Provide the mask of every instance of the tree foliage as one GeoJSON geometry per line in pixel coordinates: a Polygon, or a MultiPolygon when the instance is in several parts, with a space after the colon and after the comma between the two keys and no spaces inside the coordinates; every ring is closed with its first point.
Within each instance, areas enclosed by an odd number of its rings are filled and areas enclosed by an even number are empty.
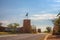
{"type": "Polygon", "coordinates": [[[38,29],[38,32],[41,33],[41,29],[38,29]]]}
{"type": "Polygon", "coordinates": [[[56,34],[54,33],[59,34],[60,34],[60,12],[56,17],[58,18],[54,19],[53,23],[56,28],[57,25],[58,29],[55,30],[53,28],[53,33],[56,34]],[[57,32],[55,31],[57,30],[57,32]]]}
{"type": "Polygon", "coordinates": [[[55,26],[56,24],[59,28],[58,31],[60,34],[60,16],[59,18],[55,20],[55,26]]]}
{"type": "Polygon", "coordinates": [[[54,25],[56,25],[60,26],[60,17],[56,19],[55,18],[54,25]]]}
{"type": "Polygon", "coordinates": [[[47,31],[47,32],[51,32],[51,27],[46,27],[47,31]]]}
{"type": "Polygon", "coordinates": [[[32,25],[32,33],[36,33],[36,26],[34,25],[32,25]]]}
{"type": "Polygon", "coordinates": [[[14,23],[6,25],[9,26],[7,27],[14,30],[10,30],[15,33],[16,33],[17,26],[19,26],[19,24],[17,23],[14,23]]]}
{"type": "Polygon", "coordinates": [[[2,23],[0,23],[0,26],[2,26],[2,23]]]}

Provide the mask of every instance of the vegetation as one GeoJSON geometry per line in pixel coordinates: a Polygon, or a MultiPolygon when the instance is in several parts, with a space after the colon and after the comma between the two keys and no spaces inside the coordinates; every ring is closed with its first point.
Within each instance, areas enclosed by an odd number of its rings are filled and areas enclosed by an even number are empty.
{"type": "Polygon", "coordinates": [[[0,23],[0,28],[2,25],[2,23],[0,23]]]}
{"type": "Polygon", "coordinates": [[[54,20],[53,21],[54,26],[57,26],[58,27],[57,32],[54,30],[53,29],[53,34],[60,34],[60,13],[56,16],[58,17],[54,20]]]}
{"type": "Polygon", "coordinates": [[[14,23],[13,28],[14,29],[13,32],[16,33],[16,29],[18,25],[19,27],[19,24],[18,23],[14,23]]]}
{"type": "Polygon", "coordinates": [[[36,33],[36,26],[34,25],[32,25],[32,33],[36,33]]]}
{"type": "Polygon", "coordinates": [[[57,25],[59,27],[58,32],[60,32],[60,16],[57,20],[56,18],[54,25],[57,25]]]}
{"type": "Polygon", "coordinates": [[[19,24],[18,23],[13,23],[13,24],[6,25],[8,26],[8,28],[11,28],[11,30],[10,30],[12,33],[16,33],[16,28],[17,28],[17,26],[19,26],[19,24]],[[13,29],[13,30],[12,30],[13,29]]]}
{"type": "Polygon", "coordinates": [[[38,32],[41,33],[41,29],[38,29],[38,32]]]}
{"type": "Polygon", "coordinates": [[[4,35],[9,34],[9,32],[0,32],[0,35],[4,35]]]}
{"type": "Polygon", "coordinates": [[[51,31],[51,27],[46,27],[48,33],[52,32],[51,31]]]}

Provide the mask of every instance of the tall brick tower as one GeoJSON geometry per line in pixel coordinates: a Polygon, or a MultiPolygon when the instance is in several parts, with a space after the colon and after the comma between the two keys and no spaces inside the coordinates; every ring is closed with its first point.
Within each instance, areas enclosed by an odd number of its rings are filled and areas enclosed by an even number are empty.
{"type": "Polygon", "coordinates": [[[30,19],[24,19],[23,23],[24,33],[31,33],[32,32],[31,29],[31,23],[30,19]]]}
{"type": "Polygon", "coordinates": [[[32,31],[31,25],[31,21],[32,20],[28,19],[28,12],[26,15],[27,18],[23,20],[23,25],[24,33],[31,33],[32,31]]]}

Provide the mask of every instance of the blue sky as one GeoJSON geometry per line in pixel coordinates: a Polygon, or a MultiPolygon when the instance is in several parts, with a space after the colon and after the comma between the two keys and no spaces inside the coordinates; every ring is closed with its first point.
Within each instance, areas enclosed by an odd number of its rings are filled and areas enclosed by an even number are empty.
{"type": "Polygon", "coordinates": [[[58,12],[60,9],[60,0],[0,0],[0,22],[4,23],[4,25],[6,25],[10,23],[15,23],[15,22],[20,24],[21,26],[23,22],[23,19],[27,18],[25,16],[28,11],[29,15],[29,19],[31,19],[32,25],[36,25],[38,27],[36,28],[41,28],[42,29],[46,27],[47,26],[51,26],[52,28],[53,25],[51,21],[51,20],[55,18],[55,17],[58,13],[58,12]]]}

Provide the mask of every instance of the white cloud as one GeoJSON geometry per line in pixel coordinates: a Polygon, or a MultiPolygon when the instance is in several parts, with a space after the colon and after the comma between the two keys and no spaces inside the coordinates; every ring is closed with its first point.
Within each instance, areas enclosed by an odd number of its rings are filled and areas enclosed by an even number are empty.
{"type": "Polygon", "coordinates": [[[0,23],[4,23],[2,25],[6,27],[7,25],[7,24],[11,23],[9,21],[5,20],[0,20],[0,23]]]}
{"type": "Polygon", "coordinates": [[[14,16],[10,18],[11,17],[9,17],[4,20],[0,20],[0,23],[3,23],[3,26],[7,26],[8,24],[18,22],[19,21],[17,17],[14,16]]]}
{"type": "Polygon", "coordinates": [[[10,23],[8,21],[4,20],[0,20],[0,23],[10,23]]]}
{"type": "Polygon", "coordinates": [[[60,2],[60,0],[52,0],[55,2],[60,2]]]}
{"type": "Polygon", "coordinates": [[[50,19],[54,19],[56,16],[56,14],[35,14],[37,15],[32,15],[34,16],[30,17],[30,19],[35,20],[43,20],[50,19]]]}

